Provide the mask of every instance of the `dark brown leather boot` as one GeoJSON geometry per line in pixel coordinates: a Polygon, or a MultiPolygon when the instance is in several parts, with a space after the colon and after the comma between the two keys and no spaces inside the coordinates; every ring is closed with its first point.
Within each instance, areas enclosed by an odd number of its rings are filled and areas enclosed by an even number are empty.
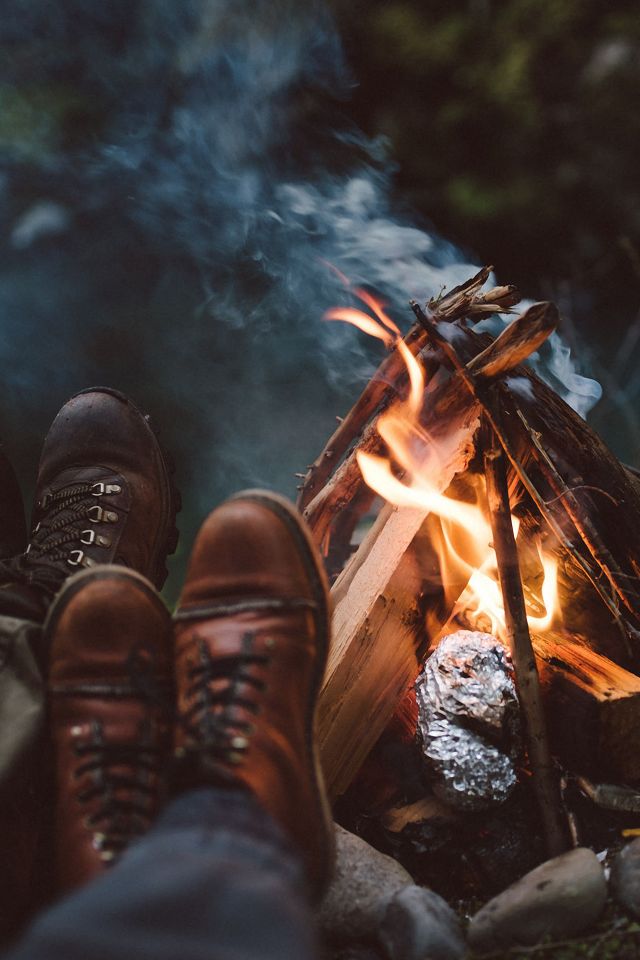
{"type": "Polygon", "coordinates": [[[101,874],[133,839],[147,831],[159,807],[163,771],[170,739],[173,692],[173,640],[170,616],[151,583],[135,572],[115,565],[84,571],[70,578],[52,605],[44,628],[51,641],[50,694],[50,728],[54,746],[56,786],[56,808],[54,832],[56,891],[61,894],[101,874]]]}
{"type": "Polygon", "coordinates": [[[101,563],[119,563],[145,575],[159,588],[165,582],[167,554],[175,550],[178,536],[174,521],[179,504],[163,454],[147,417],[121,393],[107,388],[95,388],[78,393],[61,408],[47,435],[40,460],[30,538],[26,553],[10,562],[0,564],[0,602],[5,605],[16,597],[16,615],[41,620],[53,595],[72,572],[101,563]]]}
{"type": "Polygon", "coordinates": [[[299,514],[287,501],[268,492],[248,491],[224,503],[210,515],[197,537],[175,621],[178,718],[174,735],[177,785],[190,786],[204,783],[248,789],[291,837],[304,858],[314,893],[318,896],[329,878],[333,855],[333,830],[318,758],[315,731],[315,704],[325,666],[329,634],[329,594],[322,562],[299,514]]]}

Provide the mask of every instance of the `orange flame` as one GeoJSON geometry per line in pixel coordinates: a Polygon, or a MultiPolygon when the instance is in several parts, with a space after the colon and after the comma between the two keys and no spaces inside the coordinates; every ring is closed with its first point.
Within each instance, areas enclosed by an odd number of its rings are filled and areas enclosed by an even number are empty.
{"type": "Polygon", "coordinates": [[[383,341],[387,347],[392,347],[395,337],[379,323],[361,310],[346,307],[344,308],[336,308],[326,311],[323,317],[324,320],[330,320],[343,321],[352,324],[364,332],[383,341]]]}
{"type": "MultiPolygon", "coordinates": [[[[329,309],[323,314],[323,320],[343,321],[352,324],[367,334],[383,341],[388,348],[401,341],[401,332],[395,323],[385,312],[383,303],[365,290],[359,287],[353,288],[353,292],[375,315],[375,319],[361,310],[349,307],[329,309]]],[[[349,288],[351,283],[337,269],[332,267],[349,288]]]]}
{"type": "MultiPolygon", "coordinates": [[[[473,625],[487,618],[493,634],[505,634],[505,621],[502,595],[497,576],[497,563],[492,543],[491,527],[479,506],[445,496],[435,486],[432,478],[437,475],[438,462],[444,462],[446,453],[442,444],[435,444],[420,424],[420,413],[424,402],[425,376],[423,365],[411,352],[403,340],[397,327],[384,311],[382,303],[363,289],[353,290],[377,318],[353,308],[335,309],[327,312],[324,318],[349,322],[399,350],[406,364],[409,380],[409,396],[399,400],[380,416],[376,427],[390,454],[383,457],[358,450],[356,454],[358,465],[368,486],[387,501],[400,507],[419,508],[440,518],[442,535],[440,544],[434,544],[439,556],[442,581],[460,579],[460,571],[468,581],[458,605],[463,604],[466,619],[473,625]]],[[[542,596],[545,615],[528,615],[530,628],[537,632],[550,629],[558,603],[557,586],[557,562],[552,556],[544,554],[538,542],[538,552],[543,575],[542,596]]],[[[518,535],[519,521],[513,516],[514,535],[518,535]]]]}

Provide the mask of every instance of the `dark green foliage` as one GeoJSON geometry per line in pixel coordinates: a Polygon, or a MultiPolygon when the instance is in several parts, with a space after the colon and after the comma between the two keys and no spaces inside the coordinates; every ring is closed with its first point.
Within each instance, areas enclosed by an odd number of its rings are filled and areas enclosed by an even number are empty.
{"type": "Polygon", "coordinates": [[[535,293],[569,279],[576,290],[593,296],[592,309],[611,308],[622,327],[640,297],[640,181],[636,175],[640,150],[640,112],[636,109],[640,87],[640,23],[635,2],[595,0],[453,0],[336,0],[335,6],[358,83],[354,103],[355,116],[368,132],[387,134],[398,168],[397,187],[442,233],[499,266],[499,274],[535,293]]]}

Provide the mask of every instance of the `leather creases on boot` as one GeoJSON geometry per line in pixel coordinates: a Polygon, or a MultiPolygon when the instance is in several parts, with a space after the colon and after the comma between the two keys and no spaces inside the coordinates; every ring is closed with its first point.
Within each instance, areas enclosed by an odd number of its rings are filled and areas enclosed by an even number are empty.
{"type": "Polygon", "coordinates": [[[171,471],[147,418],[124,395],[106,388],[95,388],[76,395],[62,407],[47,434],[40,461],[29,543],[24,554],[0,565],[0,583],[6,596],[16,595],[17,611],[41,620],[53,595],[72,572],[102,563],[119,563],[140,572],[160,588],[166,577],[166,558],[177,546],[176,514],[180,507],[179,497],[172,482],[171,471]]]}
{"type": "Polygon", "coordinates": [[[322,563],[299,515],[286,500],[258,491],[239,495],[215,510],[204,524],[194,548],[175,621],[178,718],[174,734],[174,788],[183,789],[205,783],[249,790],[287,833],[303,856],[314,894],[319,895],[327,881],[333,858],[333,830],[318,758],[315,731],[315,706],[327,656],[329,604],[328,589],[322,563]]]}
{"type": "Polygon", "coordinates": [[[133,571],[110,565],[72,576],[54,602],[44,627],[51,641],[50,698],[50,726],[55,749],[56,805],[54,838],[57,893],[66,892],[102,873],[135,838],[145,833],[158,812],[169,743],[173,693],[172,634],[170,615],[150,583],[133,571]]]}

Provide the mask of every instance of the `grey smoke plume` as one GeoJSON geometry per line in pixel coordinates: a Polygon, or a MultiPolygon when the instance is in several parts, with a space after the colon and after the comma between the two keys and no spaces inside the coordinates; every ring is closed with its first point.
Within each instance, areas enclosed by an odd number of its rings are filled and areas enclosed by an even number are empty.
{"type": "Polygon", "coordinates": [[[186,496],[183,552],[203,514],[219,499],[241,486],[263,484],[294,494],[293,472],[311,460],[380,357],[376,346],[351,328],[320,321],[325,309],[345,301],[345,290],[326,262],[382,293],[403,328],[409,325],[408,297],[423,299],[461,281],[474,270],[456,248],[424,231],[392,208],[389,175],[381,144],[368,142],[339,115],[351,82],[330,17],[322,5],[284,0],[119,0],[106,5],[95,0],[6,0],[0,37],[2,58],[0,104],[14,124],[0,130],[0,215],[5,239],[0,264],[0,429],[25,478],[33,474],[39,441],[55,411],[69,394],[94,382],[109,383],[128,392],[153,413],[176,457],[186,496]]]}

